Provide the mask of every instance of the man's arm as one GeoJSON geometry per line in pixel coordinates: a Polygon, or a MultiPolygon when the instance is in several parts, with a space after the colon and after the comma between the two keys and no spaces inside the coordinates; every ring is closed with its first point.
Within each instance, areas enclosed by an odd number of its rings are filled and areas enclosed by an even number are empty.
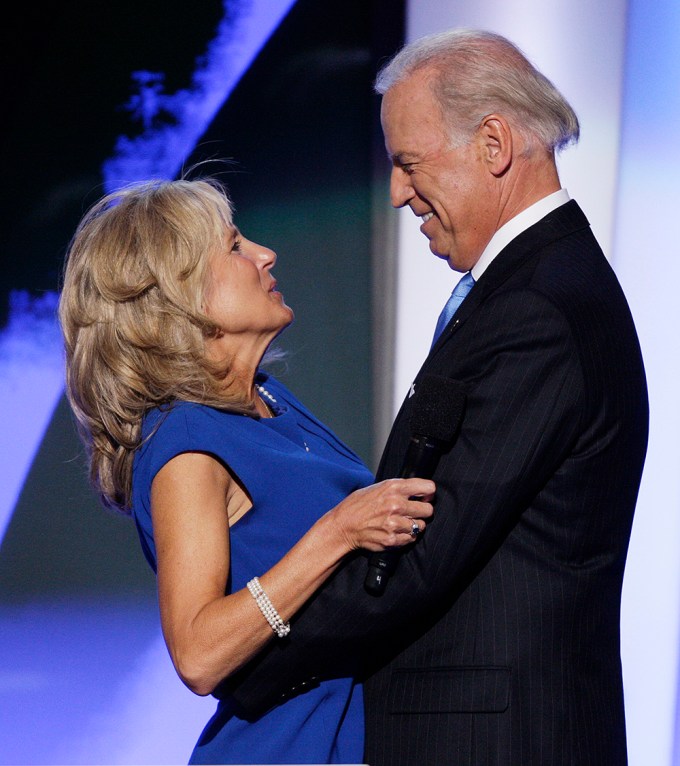
{"type": "MultiPolygon", "coordinates": [[[[494,553],[529,503],[568,453],[579,430],[583,384],[579,361],[568,324],[562,314],[540,295],[526,289],[497,294],[470,318],[427,371],[462,381],[468,386],[467,406],[458,440],[440,462],[434,477],[437,488],[435,515],[421,539],[405,552],[383,595],[375,598],[364,591],[366,560],[360,556],[346,562],[329,583],[320,589],[292,622],[290,638],[267,647],[245,670],[225,682],[224,686],[249,713],[258,714],[303,689],[316,678],[345,675],[359,671],[365,650],[379,651],[381,643],[397,634],[469,581],[470,575],[494,553]]],[[[384,476],[396,475],[407,442],[408,400],[394,427],[383,462],[384,476]]]]}

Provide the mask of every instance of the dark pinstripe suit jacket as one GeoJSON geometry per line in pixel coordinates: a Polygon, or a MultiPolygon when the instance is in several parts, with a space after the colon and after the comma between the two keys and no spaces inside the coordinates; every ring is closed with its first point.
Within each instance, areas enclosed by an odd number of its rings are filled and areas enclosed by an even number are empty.
{"type": "MultiPolygon", "coordinates": [[[[627,762],[619,638],[620,598],[625,559],[647,443],[648,407],[644,371],[637,336],[624,295],[580,208],[571,200],[510,242],[483,274],[428,357],[417,377],[433,372],[467,384],[467,408],[456,443],[441,460],[434,478],[437,485],[435,516],[423,537],[402,556],[385,594],[375,599],[362,590],[367,562],[359,555],[347,563],[294,620],[289,640],[273,644],[229,684],[238,701],[254,714],[307,686],[315,677],[356,672],[360,662],[366,673],[367,762],[375,766],[473,765],[534,766],[618,766],[627,762]]],[[[398,414],[379,469],[379,478],[398,475],[408,442],[411,399],[407,398],[398,414]]]]}

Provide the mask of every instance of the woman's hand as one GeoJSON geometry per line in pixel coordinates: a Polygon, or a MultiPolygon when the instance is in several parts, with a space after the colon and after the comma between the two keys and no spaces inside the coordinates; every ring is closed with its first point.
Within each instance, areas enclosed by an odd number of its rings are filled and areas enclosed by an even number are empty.
{"type": "Polygon", "coordinates": [[[389,479],[354,492],[329,512],[338,528],[338,533],[345,542],[349,551],[361,548],[371,551],[376,551],[403,546],[415,540],[418,535],[414,533],[416,524],[420,534],[425,528],[426,522],[433,514],[432,500],[436,489],[434,482],[424,479],[413,478],[409,479],[389,479]]]}
{"type": "MultiPolygon", "coordinates": [[[[222,463],[205,453],[182,453],[166,463],[153,480],[151,494],[153,527],[158,561],[158,592],[163,633],[178,675],[195,694],[208,695],[219,683],[244,665],[273,637],[273,632],[246,587],[225,596],[229,574],[229,517],[242,506],[238,495],[234,491],[238,484],[222,463]]],[[[331,510],[324,514],[278,563],[259,576],[262,586],[286,623],[334,571],[348,553],[360,547],[375,551],[411,543],[414,522],[421,531],[432,514],[433,482],[421,479],[393,479],[356,491],[331,510]]]]}

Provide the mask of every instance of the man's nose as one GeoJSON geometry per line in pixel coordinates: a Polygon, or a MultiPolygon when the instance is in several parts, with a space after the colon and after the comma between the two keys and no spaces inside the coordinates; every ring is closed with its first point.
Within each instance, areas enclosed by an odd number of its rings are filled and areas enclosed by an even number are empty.
{"type": "Polygon", "coordinates": [[[401,168],[397,167],[393,167],[391,172],[390,185],[390,197],[392,206],[396,208],[404,207],[413,197],[415,193],[411,184],[407,173],[401,168]]]}

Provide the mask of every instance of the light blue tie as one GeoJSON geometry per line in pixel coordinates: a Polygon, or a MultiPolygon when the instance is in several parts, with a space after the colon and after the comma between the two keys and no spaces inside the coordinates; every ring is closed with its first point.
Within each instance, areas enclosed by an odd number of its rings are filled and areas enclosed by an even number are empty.
{"type": "Polygon", "coordinates": [[[475,283],[476,282],[469,271],[460,280],[454,289],[443,309],[439,317],[436,327],[431,347],[435,345],[439,337],[475,283]]]}

